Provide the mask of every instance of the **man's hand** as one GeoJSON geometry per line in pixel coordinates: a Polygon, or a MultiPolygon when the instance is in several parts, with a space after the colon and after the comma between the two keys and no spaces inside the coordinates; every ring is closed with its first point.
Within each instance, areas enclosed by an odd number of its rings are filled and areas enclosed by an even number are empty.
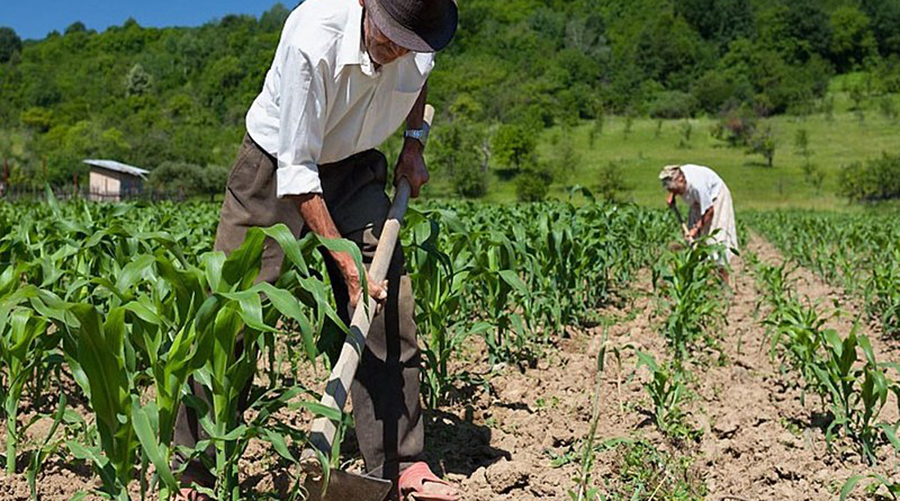
{"type": "Polygon", "coordinates": [[[412,198],[418,198],[422,186],[429,182],[430,176],[423,155],[424,146],[417,139],[407,138],[405,142],[396,166],[394,184],[398,184],[401,178],[406,178],[410,185],[412,198]]]}
{"type": "MultiPolygon", "coordinates": [[[[355,308],[359,302],[361,295],[361,282],[359,273],[355,263],[349,255],[345,254],[340,257],[336,256],[349,293],[351,307],[355,308]]],[[[387,297],[388,282],[385,280],[381,283],[375,283],[367,274],[368,294],[379,303],[383,303],[387,297]]]]}
{"type": "Polygon", "coordinates": [[[685,235],[685,237],[688,241],[692,242],[692,241],[696,240],[697,237],[699,233],[700,229],[697,225],[687,231],[685,235]]]}
{"type": "Polygon", "coordinates": [[[667,206],[671,206],[675,205],[676,202],[675,197],[676,197],[675,193],[671,192],[669,192],[667,198],[667,206]]]}
{"type": "MultiPolygon", "coordinates": [[[[311,231],[325,238],[334,239],[342,238],[335,225],[325,202],[321,194],[312,193],[291,197],[297,205],[302,218],[311,231]]],[[[348,253],[331,251],[330,254],[341,271],[348,289],[351,306],[356,307],[361,294],[361,286],[360,273],[352,256],[348,253]]],[[[377,283],[367,279],[369,296],[379,302],[383,302],[387,296],[387,282],[377,283]]]]}

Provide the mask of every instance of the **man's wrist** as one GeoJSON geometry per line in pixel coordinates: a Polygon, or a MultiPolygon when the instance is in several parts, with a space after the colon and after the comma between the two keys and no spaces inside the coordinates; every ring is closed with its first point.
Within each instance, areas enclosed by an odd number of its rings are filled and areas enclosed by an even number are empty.
{"type": "Polygon", "coordinates": [[[418,154],[420,155],[424,153],[425,145],[417,139],[407,137],[404,139],[403,152],[405,154],[418,154]]]}
{"type": "Polygon", "coordinates": [[[430,131],[428,124],[423,122],[421,126],[416,128],[408,127],[404,133],[404,137],[407,142],[411,140],[419,143],[423,148],[427,143],[430,131]]]}

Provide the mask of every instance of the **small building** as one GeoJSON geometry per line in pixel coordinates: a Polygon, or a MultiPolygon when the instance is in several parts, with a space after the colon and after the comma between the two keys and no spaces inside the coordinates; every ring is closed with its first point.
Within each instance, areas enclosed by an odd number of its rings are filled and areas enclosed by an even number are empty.
{"type": "Polygon", "coordinates": [[[89,181],[89,199],[93,201],[118,202],[129,197],[142,194],[143,182],[149,173],[147,170],[110,160],[84,160],[85,163],[91,166],[89,181]]]}

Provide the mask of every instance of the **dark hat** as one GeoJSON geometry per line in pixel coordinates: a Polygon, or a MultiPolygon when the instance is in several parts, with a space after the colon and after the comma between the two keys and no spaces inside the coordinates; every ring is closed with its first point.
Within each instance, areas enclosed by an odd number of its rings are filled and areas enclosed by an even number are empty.
{"type": "Polygon", "coordinates": [[[456,0],[365,0],[365,6],[379,30],[392,41],[398,45],[415,52],[436,52],[447,46],[455,34],[458,22],[458,11],[456,0]]]}

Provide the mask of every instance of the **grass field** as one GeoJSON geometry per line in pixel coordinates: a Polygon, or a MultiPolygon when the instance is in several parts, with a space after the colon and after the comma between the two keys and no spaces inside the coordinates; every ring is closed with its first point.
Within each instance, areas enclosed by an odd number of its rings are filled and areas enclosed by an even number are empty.
{"type": "MultiPolygon", "coordinates": [[[[833,120],[820,112],[807,117],[781,116],[769,119],[778,140],[773,168],[766,167],[763,156],[747,154],[745,148],[730,148],[709,133],[718,120],[710,118],[659,121],[646,118],[633,119],[631,134],[625,134],[627,118],[607,117],[601,134],[596,137],[593,147],[589,146],[589,133],[593,125],[587,122],[566,133],[557,127],[542,134],[538,150],[543,159],[553,158],[554,142],[564,141],[563,134],[571,134],[572,145],[580,158],[580,165],[573,169],[560,168],[563,179],[555,181],[550,196],[567,197],[565,187],[577,184],[591,188],[597,184],[599,173],[610,162],[618,163],[631,190],[628,197],[639,205],[660,205],[664,196],[655,176],[664,165],[693,163],[713,167],[731,188],[737,208],[769,209],[785,207],[842,210],[856,210],[840,194],[838,174],[842,166],[879,156],[886,151],[895,153],[900,150],[900,122],[886,117],[880,110],[880,97],[871,98],[864,106],[864,120],[854,111],[848,94],[842,91],[842,79],[832,83],[834,102],[833,120]],[[823,187],[818,190],[806,180],[803,170],[804,159],[795,146],[796,133],[801,129],[807,129],[812,163],[825,172],[823,187]],[[688,147],[681,146],[685,124],[690,123],[692,132],[688,147]]],[[[486,201],[502,202],[515,200],[515,183],[492,177],[486,201]]],[[[432,194],[439,197],[449,195],[448,183],[436,172],[432,194]]],[[[900,108],[900,95],[891,97],[900,108]]]]}

